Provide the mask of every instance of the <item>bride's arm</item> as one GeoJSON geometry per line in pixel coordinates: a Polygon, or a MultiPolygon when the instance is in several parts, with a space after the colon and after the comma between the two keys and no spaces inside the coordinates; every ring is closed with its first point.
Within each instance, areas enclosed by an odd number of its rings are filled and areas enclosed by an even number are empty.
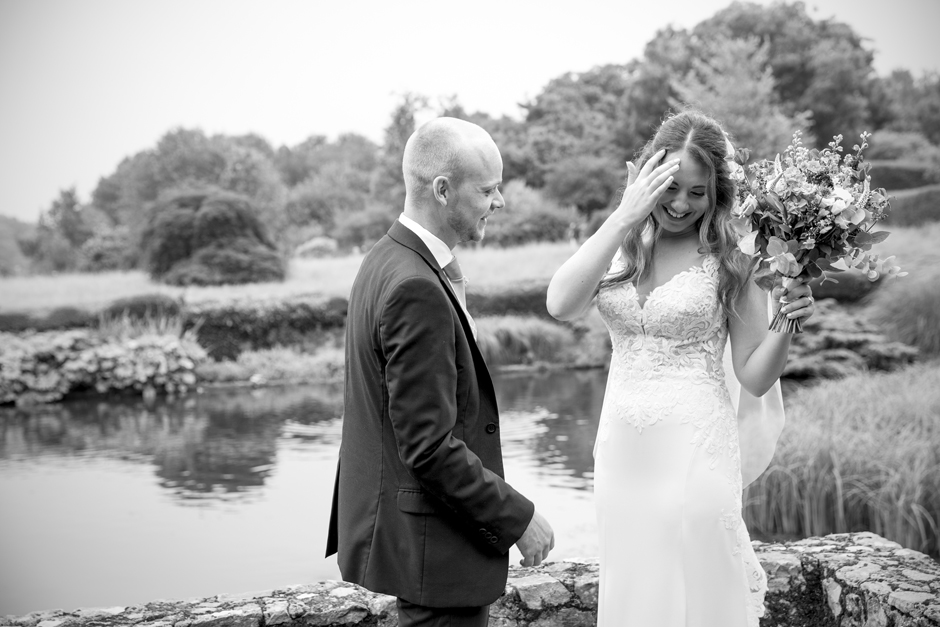
{"type": "MultiPolygon", "coordinates": [[[[743,387],[754,396],[763,396],[780,376],[785,369],[792,333],[768,332],[769,322],[767,308],[767,294],[751,280],[739,299],[737,306],[739,317],[729,314],[729,331],[734,372],[743,387]]],[[[789,303],[783,305],[782,312],[806,320],[816,310],[812,301],[810,287],[800,280],[790,286],[786,292],[775,290],[773,295],[775,299],[783,295],[789,303]]]]}
{"type": "Polygon", "coordinates": [[[633,164],[628,164],[628,184],[620,204],[595,233],[555,273],[548,288],[546,304],[548,312],[558,320],[565,321],[576,318],[587,309],[606,270],[618,247],[629,230],[641,223],[652,210],[655,204],[672,181],[672,176],[678,168],[678,160],[674,159],[654,167],[664,155],[664,150],[652,156],[638,172],[633,164]]]}

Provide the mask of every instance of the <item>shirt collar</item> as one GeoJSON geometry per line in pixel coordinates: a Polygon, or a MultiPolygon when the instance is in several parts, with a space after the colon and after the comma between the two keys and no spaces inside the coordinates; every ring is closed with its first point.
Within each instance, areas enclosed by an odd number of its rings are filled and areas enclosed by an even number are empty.
{"type": "Polygon", "coordinates": [[[416,234],[423,242],[427,247],[442,270],[455,256],[450,249],[443,241],[412,219],[402,213],[398,219],[401,224],[416,234]]]}

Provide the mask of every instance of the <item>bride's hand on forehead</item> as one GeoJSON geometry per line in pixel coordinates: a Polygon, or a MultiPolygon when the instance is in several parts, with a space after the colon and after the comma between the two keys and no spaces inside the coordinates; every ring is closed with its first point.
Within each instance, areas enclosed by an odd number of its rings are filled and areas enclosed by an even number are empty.
{"type": "Polygon", "coordinates": [[[662,149],[652,155],[648,161],[638,170],[632,162],[627,162],[628,177],[627,185],[620,203],[615,213],[620,218],[633,224],[641,222],[649,215],[662,195],[673,181],[673,176],[679,167],[679,159],[672,159],[664,161],[666,150],[662,149]]]}

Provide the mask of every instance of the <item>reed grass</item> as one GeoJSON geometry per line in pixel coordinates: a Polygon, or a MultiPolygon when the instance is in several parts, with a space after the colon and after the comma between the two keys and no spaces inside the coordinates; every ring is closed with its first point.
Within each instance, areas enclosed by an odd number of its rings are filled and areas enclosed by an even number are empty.
{"type": "Polygon", "coordinates": [[[786,426],[769,469],[745,491],[745,518],[750,529],[762,534],[806,537],[863,530],[868,530],[935,557],[940,556],[940,385],[940,362],[933,361],[888,374],[863,374],[798,390],[788,402],[786,426]]]}
{"type": "Polygon", "coordinates": [[[107,316],[103,315],[99,317],[98,332],[102,337],[121,341],[125,341],[148,335],[170,336],[190,339],[195,341],[198,327],[186,329],[183,317],[179,315],[161,315],[138,317],[126,313],[116,316],[107,316]]]}

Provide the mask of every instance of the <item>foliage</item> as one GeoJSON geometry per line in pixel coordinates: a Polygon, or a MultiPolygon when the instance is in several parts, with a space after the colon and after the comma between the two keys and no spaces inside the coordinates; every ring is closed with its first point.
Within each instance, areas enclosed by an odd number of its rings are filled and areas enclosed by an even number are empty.
{"type": "Polygon", "coordinates": [[[908,70],[898,69],[886,77],[879,77],[874,80],[875,93],[872,100],[880,116],[881,125],[893,131],[912,132],[922,135],[935,145],[940,145],[940,73],[935,72],[925,73],[916,80],[908,70]]]}
{"type": "MultiPolygon", "coordinates": [[[[545,175],[546,181],[545,189],[548,196],[565,206],[574,206],[584,215],[588,215],[597,210],[605,208],[610,204],[618,189],[624,184],[623,177],[625,170],[621,163],[611,157],[588,155],[577,155],[560,160],[548,168],[545,175]]],[[[579,219],[577,215],[572,218],[579,219]]]]}
{"type": "Polygon", "coordinates": [[[344,329],[348,302],[345,298],[319,299],[301,296],[277,301],[253,301],[218,304],[208,303],[186,309],[187,328],[197,327],[196,334],[199,342],[214,360],[234,359],[245,350],[256,350],[289,345],[301,345],[311,341],[321,339],[324,334],[344,329]]]}
{"type": "Polygon", "coordinates": [[[286,266],[268,237],[267,232],[249,198],[218,190],[206,190],[175,193],[153,207],[147,226],[143,232],[144,254],[151,275],[168,283],[179,285],[213,285],[283,280],[286,266]]]}
{"type": "Polygon", "coordinates": [[[788,400],[787,422],[769,469],[746,490],[744,517],[750,530],[762,533],[813,536],[867,529],[912,549],[937,555],[940,549],[940,423],[936,418],[940,413],[940,364],[933,362],[886,374],[862,374],[800,390],[788,400]]]}
{"type": "Polygon", "coordinates": [[[579,219],[577,213],[572,209],[564,209],[555,202],[546,198],[541,191],[529,187],[522,181],[514,180],[508,182],[503,188],[502,193],[507,206],[487,223],[484,244],[493,244],[506,247],[541,241],[551,242],[568,239],[579,219]]]}
{"type": "Polygon", "coordinates": [[[96,326],[98,319],[97,315],[90,311],[71,306],[60,306],[53,309],[44,315],[40,315],[21,313],[0,313],[0,332],[16,333],[30,330],[37,331],[63,330],[96,326]]]}
{"type": "Polygon", "coordinates": [[[27,273],[30,265],[30,260],[24,253],[20,245],[20,241],[34,239],[36,227],[11,217],[0,215],[0,277],[22,275],[27,273]]]}
{"type": "Polygon", "coordinates": [[[931,184],[930,166],[922,162],[913,162],[906,160],[894,161],[872,160],[872,184],[880,188],[886,188],[890,193],[922,187],[931,184]]]}
{"type": "MultiPolygon", "coordinates": [[[[626,107],[625,98],[628,85],[627,72],[623,66],[605,65],[578,74],[567,73],[550,81],[532,101],[522,106],[526,110],[525,127],[525,152],[530,155],[531,168],[526,169],[524,177],[529,186],[540,187],[547,184],[551,176],[558,174],[561,163],[572,158],[590,156],[614,165],[625,161],[625,156],[634,146],[625,146],[619,141],[623,134],[620,127],[625,123],[626,107]]],[[[566,204],[570,199],[555,198],[566,204]]],[[[608,198],[600,202],[601,206],[608,204],[608,198]]]]}
{"type": "Polygon", "coordinates": [[[283,346],[265,349],[244,351],[234,361],[210,361],[198,365],[196,372],[200,381],[215,383],[234,382],[250,382],[254,384],[293,381],[306,383],[324,381],[341,381],[345,371],[344,352],[341,348],[322,348],[314,353],[299,352],[294,346],[283,346]]]}
{"type": "Polygon", "coordinates": [[[72,330],[63,332],[48,332],[19,335],[0,333],[0,404],[13,403],[21,405],[59,401],[70,392],[92,388],[100,393],[123,390],[135,390],[143,392],[162,391],[169,393],[183,393],[197,382],[193,369],[206,353],[187,335],[177,336],[145,332],[139,335],[125,334],[118,338],[108,337],[91,330],[72,330]]]}
{"type": "Polygon", "coordinates": [[[129,269],[135,266],[136,259],[132,238],[128,228],[123,225],[116,228],[96,233],[81,246],[80,255],[79,269],[83,271],[98,272],[129,269]]]}
{"type": "Polygon", "coordinates": [[[376,203],[371,203],[362,211],[344,214],[336,219],[333,236],[342,247],[359,247],[367,249],[385,235],[398,216],[402,209],[403,205],[396,206],[376,203]]]}
{"type": "MultiPolygon", "coordinates": [[[[824,272],[843,272],[831,264],[841,260],[850,267],[865,271],[873,282],[883,275],[904,276],[891,257],[884,259],[870,251],[873,245],[887,238],[887,231],[872,232],[872,228],[887,217],[889,202],[883,189],[871,190],[868,166],[863,160],[866,135],[862,135],[861,145],[855,145],[855,155],[841,155],[841,136],[836,136],[827,149],[820,152],[803,148],[798,131],[791,145],[773,161],[763,160],[742,169],[747,159],[747,150],[739,150],[731,166],[738,193],[733,224],[741,235],[739,246],[742,252],[760,259],[754,280],[768,292],[779,279],[802,277],[807,280],[824,276],[824,272]]],[[[790,321],[778,314],[774,318],[772,329],[800,330],[800,319],[790,321]]]]}
{"type": "Polygon", "coordinates": [[[735,144],[747,147],[754,156],[760,158],[772,157],[789,139],[794,129],[807,129],[810,124],[808,111],[792,116],[785,113],[776,94],[773,74],[768,64],[768,44],[760,45],[755,38],[731,39],[717,37],[703,44],[704,56],[692,59],[692,69],[682,77],[674,78],[672,85],[678,97],[671,100],[672,106],[678,109],[689,107],[700,110],[720,121],[725,128],[730,130],[735,144]]]}
{"type": "Polygon", "coordinates": [[[871,297],[870,314],[873,320],[888,332],[889,336],[907,344],[917,346],[924,355],[935,357],[940,355],[940,265],[936,263],[924,265],[902,281],[897,281],[871,297]]]}
{"type": "Polygon", "coordinates": [[[478,331],[477,343],[487,363],[494,366],[511,364],[564,363],[570,359],[570,353],[575,347],[575,335],[568,327],[538,318],[518,316],[504,316],[500,317],[481,317],[475,319],[478,331]]]}
{"type": "Polygon", "coordinates": [[[817,303],[817,313],[805,323],[805,332],[794,336],[783,377],[792,380],[810,380],[842,378],[863,372],[892,371],[900,369],[914,362],[919,356],[918,349],[908,344],[894,341],[885,334],[883,326],[875,324],[864,314],[828,299],[819,299],[817,303]]]}
{"type": "Polygon", "coordinates": [[[893,209],[889,224],[900,226],[917,226],[934,222],[940,222],[940,184],[896,192],[892,200],[893,209]]]}
{"type": "Polygon", "coordinates": [[[752,37],[768,45],[767,62],[774,76],[777,95],[790,115],[803,111],[812,112],[812,132],[821,142],[846,130],[855,136],[869,126],[869,102],[873,90],[871,78],[873,54],[862,46],[862,38],[847,25],[832,19],[816,21],[809,16],[802,2],[779,2],[768,5],[736,1],[692,29],[696,41],[708,42],[722,35],[734,39],[752,37]]]}
{"type": "Polygon", "coordinates": [[[165,318],[173,318],[179,316],[181,312],[181,301],[165,294],[157,293],[152,293],[117,299],[105,308],[100,315],[103,319],[123,318],[127,317],[133,320],[141,320],[165,318]]]}

